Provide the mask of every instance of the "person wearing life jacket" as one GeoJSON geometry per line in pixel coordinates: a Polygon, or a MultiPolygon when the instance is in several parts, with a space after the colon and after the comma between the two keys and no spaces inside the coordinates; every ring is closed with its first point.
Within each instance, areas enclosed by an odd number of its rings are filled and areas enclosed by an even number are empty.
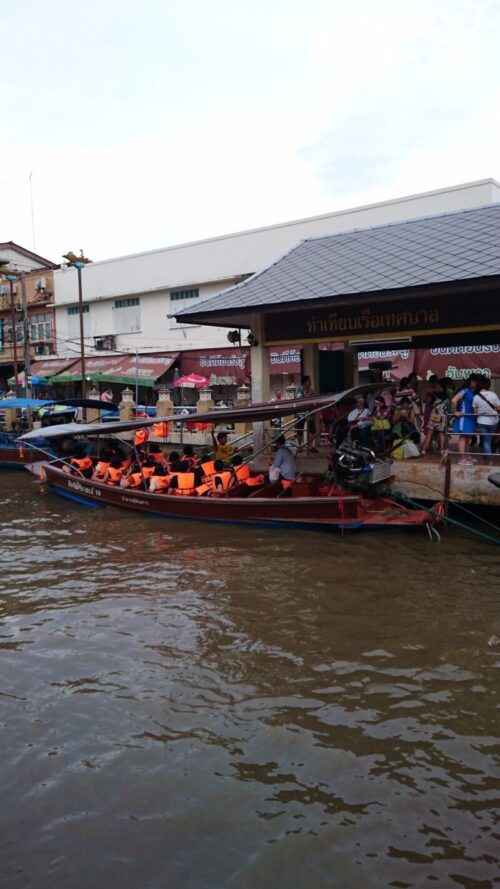
{"type": "Polygon", "coordinates": [[[189,470],[189,464],[185,461],[180,461],[173,464],[171,471],[170,493],[178,495],[189,496],[195,492],[195,473],[189,470]]]}
{"type": "Polygon", "coordinates": [[[149,481],[149,491],[152,493],[160,493],[168,491],[170,485],[171,479],[170,473],[167,470],[162,464],[157,464],[149,481]]]}
{"type": "Polygon", "coordinates": [[[248,463],[243,464],[243,459],[241,455],[237,453],[232,459],[232,464],[235,475],[238,483],[247,482],[251,475],[250,470],[248,463]]]}
{"type": "Polygon", "coordinates": [[[76,451],[75,455],[71,458],[70,463],[71,467],[76,470],[78,474],[88,479],[92,478],[93,470],[93,463],[90,457],[85,452],[85,447],[79,446],[76,451]]]}
{"type": "Polygon", "coordinates": [[[218,495],[223,494],[229,490],[235,483],[235,477],[233,471],[227,469],[223,461],[219,460],[215,460],[215,473],[213,477],[213,483],[212,494],[218,495]]]}
{"type": "Polygon", "coordinates": [[[167,469],[171,472],[174,465],[180,462],[181,458],[179,452],[173,451],[167,456],[166,461],[167,469]]]}
{"type": "Polygon", "coordinates": [[[93,480],[99,481],[103,480],[106,472],[110,465],[113,456],[110,451],[105,450],[102,453],[97,463],[96,463],[92,477],[93,480]]]}
{"type": "Polygon", "coordinates": [[[145,488],[145,481],[140,463],[134,463],[131,468],[130,472],[126,476],[124,475],[120,481],[120,487],[127,488],[145,488]]]}
{"type": "Polygon", "coordinates": [[[155,469],[158,465],[152,456],[148,456],[142,464],[142,473],[145,479],[150,479],[154,473],[155,469]]]}
{"type": "Polygon", "coordinates": [[[123,476],[124,470],[123,471],[122,460],[118,457],[114,457],[111,461],[109,466],[102,480],[107,484],[113,486],[118,486],[123,476]]]}
{"type": "Polygon", "coordinates": [[[148,456],[153,457],[156,463],[165,463],[165,456],[163,452],[157,443],[150,443],[148,449],[148,456]]]}
{"type": "Polygon", "coordinates": [[[182,461],[189,463],[190,470],[194,470],[197,465],[197,457],[191,444],[186,444],[183,448],[182,461]]]}

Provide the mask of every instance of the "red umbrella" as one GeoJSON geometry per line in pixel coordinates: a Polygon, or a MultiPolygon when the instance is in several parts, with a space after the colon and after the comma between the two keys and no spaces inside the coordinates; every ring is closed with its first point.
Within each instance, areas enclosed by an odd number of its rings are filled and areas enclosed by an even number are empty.
{"type": "Polygon", "coordinates": [[[189,388],[195,388],[197,389],[209,386],[209,380],[205,377],[192,373],[179,378],[173,383],[173,387],[178,388],[184,387],[189,388]]]}

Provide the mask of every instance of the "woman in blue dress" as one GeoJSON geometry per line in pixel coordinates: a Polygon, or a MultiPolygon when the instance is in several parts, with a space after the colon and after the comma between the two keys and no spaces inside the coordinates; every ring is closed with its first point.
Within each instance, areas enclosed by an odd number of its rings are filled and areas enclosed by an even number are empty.
{"type": "Polygon", "coordinates": [[[453,433],[458,434],[458,450],[460,455],[459,464],[472,464],[477,462],[470,454],[470,444],[471,436],[475,434],[476,430],[476,421],[473,410],[473,402],[475,394],[479,389],[480,375],[472,374],[469,378],[464,386],[456,393],[451,402],[451,407],[455,417],[453,424],[453,433]]]}

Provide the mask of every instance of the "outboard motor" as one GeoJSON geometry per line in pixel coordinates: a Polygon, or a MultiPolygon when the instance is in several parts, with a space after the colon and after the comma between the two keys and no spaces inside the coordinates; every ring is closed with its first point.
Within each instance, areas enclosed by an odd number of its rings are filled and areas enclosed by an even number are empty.
{"type": "Polygon", "coordinates": [[[333,468],[337,483],[339,487],[373,496],[382,496],[387,490],[387,484],[391,474],[392,460],[377,457],[371,449],[342,443],[336,451],[333,462],[333,468]]]}

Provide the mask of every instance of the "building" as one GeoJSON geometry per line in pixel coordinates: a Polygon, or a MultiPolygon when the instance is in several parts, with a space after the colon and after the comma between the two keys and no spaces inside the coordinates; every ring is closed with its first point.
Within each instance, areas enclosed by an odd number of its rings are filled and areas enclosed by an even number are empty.
{"type": "MultiPolygon", "coordinates": [[[[181,312],[186,307],[196,308],[222,290],[235,285],[272,263],[302,240],[351,229],[356,229],[490,204],[500,200],[500,186],[493,178],[394,200],[133,255],[89,264],[82,272],[83,287],[85,344],[89,374],[94,383],[108,383],[125,375],[117,373],[117,359],[136,354],[136,368],[144,368],[141,381],[150,386],[172,377],[175,367],[181,373],[195,371],[209,376],[217,397],[249,377],[250,353],[244,332],[240,345],[237,333],[229,345],[227,327],[189,322],[181,312]],[[153,357],[163,374],[155,375],[153,357]]],[[[68,360],[68,371],[61,381],[78,381],[79,327],[77,277],[74,268],[62,268],[54,273],[58,358],[68,360]]],[[[271,376],[280,381],[300,372],[300,344],[272,346],[270,358],[271,376]]]]}
{"type": "Polygon", "coordinates": [[[53,272],[56,267],[54,263],[11,241],[0,243],[0,262],[8,263],[5,274],[11,271],[17,276],[17,280],[11,282],[4,276],[0,281],[0,378],[5,389],[7,381],[14,374],[14,364],[17,363],[19,370],[24,367],[27,356],[25,341],[29,344],[29,360],[33,365],[43,356],[56,355],[53,272]],[[13,331],[14,327],[16,332],[14,342],[13,331]]]}

